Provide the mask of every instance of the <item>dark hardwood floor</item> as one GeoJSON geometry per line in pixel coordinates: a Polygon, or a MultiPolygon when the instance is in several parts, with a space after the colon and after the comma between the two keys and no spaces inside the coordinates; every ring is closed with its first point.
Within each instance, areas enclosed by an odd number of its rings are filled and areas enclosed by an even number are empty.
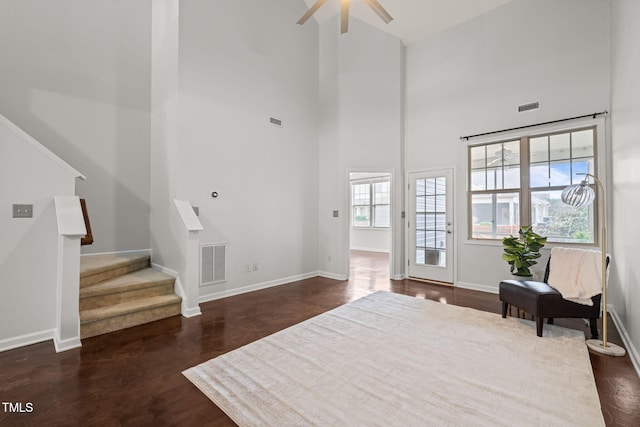
{"type": "MultiPolygon", "coordinates": [[[[0,402],[20,402],[25,412],[32,403],[33,412],[9,413],[0,406],[0,425],[93,426],[141,425],[216,426],[236,425],[181,374],[183,370],[377,290],[384,290],[499,313],[500,305],[497,295],[408,280],[392,281],[388,280],[388,259],[386,255],[353,251],[350,281],[344,281],[316,278],[202,304],[202,316],[188,319],[179,316],[116,332],[83,340],[82,348],[56,354],[51,341],[0,353],[0,402]]],[[[591,354],[591,360],[605,418],[608,426],[640,426],[640,381],[628,357],[617,358],[591,354]]],[[[558,320],[559,325],[588,331],[588,327],[580,320],[558,320]]],[[[618,334],[610,321],[610,341],[622,344],[618,334]]]]}

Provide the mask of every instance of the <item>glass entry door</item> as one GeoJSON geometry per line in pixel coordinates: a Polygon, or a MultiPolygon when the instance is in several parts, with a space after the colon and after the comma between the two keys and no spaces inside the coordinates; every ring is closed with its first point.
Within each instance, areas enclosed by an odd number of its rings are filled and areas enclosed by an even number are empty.
{"type": "Polygon", "coordinates": [[[410,277],[453,283],[453,216],[451,186],[452,178],[452,170],[440,170],[436,171],[413,173],[409,175],[409,189],[410,211],[408,227],[409,237],[409,264],[408,269],[410,277]]]}

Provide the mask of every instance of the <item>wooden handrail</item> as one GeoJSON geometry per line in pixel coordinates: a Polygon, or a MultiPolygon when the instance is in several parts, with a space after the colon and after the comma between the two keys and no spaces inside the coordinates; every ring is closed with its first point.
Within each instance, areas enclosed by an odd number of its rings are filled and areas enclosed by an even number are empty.
{"type": "Polygon", "coordinates": [[[80,199],[80,202],[82,210],[85,225],[87,233],[81,240],[81,245],[88,245],[92,244],[94,240],[93,237],[87,209],[85,199],[80,199]]]}

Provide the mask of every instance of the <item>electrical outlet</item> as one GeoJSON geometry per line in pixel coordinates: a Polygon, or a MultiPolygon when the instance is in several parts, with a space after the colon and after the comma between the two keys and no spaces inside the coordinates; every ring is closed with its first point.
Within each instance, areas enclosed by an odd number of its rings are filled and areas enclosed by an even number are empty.
{"type": "Polygon", "coordinates": [[[31,204],[13,204],[13,218],[32,218],[33,216],[33,205],[31,204]]]}
{"type": "Polygon", "coordinates": [[[246,268],[246,272],[249,273],[251,272],[251,265],[249,264],[247,264],[245,268],[246,268]]]}

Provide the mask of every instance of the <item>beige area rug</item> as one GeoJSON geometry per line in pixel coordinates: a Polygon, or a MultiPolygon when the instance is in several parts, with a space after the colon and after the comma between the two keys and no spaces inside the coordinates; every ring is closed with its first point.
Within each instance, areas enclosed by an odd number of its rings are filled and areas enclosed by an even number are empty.
{"type": "Polygon", "coordinates": [[[534,323],[512,318],[503,319],[498,315],[381,291],[347,304],[184,371],[186,377],[241,426],[581,426],[605,426],[583,333],[546,324],[543,338],[536,337],[534,323]]]}

